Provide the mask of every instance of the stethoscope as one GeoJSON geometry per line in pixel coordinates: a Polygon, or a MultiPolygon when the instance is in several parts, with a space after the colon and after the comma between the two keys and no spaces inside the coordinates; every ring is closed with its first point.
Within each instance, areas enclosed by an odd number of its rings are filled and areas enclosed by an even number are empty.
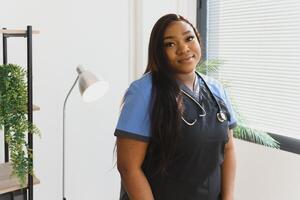
{"type": "MultiPolygon", "coordinates": [[[[216,115],[217,120],[221,123],[228,119],[227,118],[215,96],[213,94],[205,81],[201,76],[200,74],[196,73],[196,77],[198,74],[199,76],[204,83],[206,87],[216,103],[218,107],[218,111],[216,115]]],[[[197,104],[198,107],[203,111],[202,113],[197,116],[199,117],[203,117],[207,114],[203,106],[190,95],[182,89],[181,88],[181,92],[184,94],[197,104]]],[[[197,122],[197,117],[193,122],[189,122],[182,116],[181,118],[187,125],[192,126],[197,122]]],[[[200,87],[198,82],[197,84],[196,82],[198,88],[199,87],[200,87]]]]}

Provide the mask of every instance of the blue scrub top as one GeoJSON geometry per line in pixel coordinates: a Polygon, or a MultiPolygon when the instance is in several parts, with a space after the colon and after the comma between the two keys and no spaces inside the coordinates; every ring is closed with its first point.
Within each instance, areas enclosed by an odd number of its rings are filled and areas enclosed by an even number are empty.
{"type": "MultiPolygon", "coordinates": [[[[152,79],[151,73],[146,73],[143,77],[131,83],[130,87],[127,90],[124,97],[124,101],[122,106],[120,115],[114,135],[117,136],[124,136],[139,140],[146,141],[150,140],[151,134],[150,129],[151,121],[150,123],[151,105],[152,79]]],[[[229,128],[230,129],[234,128],[237,124],[237,120],[234,112],[226,92],[220,83],[216,80],[212,78],[205,75],[201,74],[209,89],[215,97],[225,103],[230,116],[228,120],[229,128]]],[[[204,84],[199,77],[199,83],[202,88],[204,84]]]]}

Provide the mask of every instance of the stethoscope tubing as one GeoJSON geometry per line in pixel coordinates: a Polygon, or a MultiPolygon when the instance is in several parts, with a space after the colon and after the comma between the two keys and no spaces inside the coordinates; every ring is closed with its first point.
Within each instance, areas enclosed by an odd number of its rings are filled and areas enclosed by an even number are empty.
{"type": "MultiPolygon", "coordinates": [[[[202,76],[197,72],[196,71],[196,75],[198,75],[204,83],[210,94],[212,96],[218,107],[217,117],[218,121],[222,123],[223,122],[226,120],[226,116],[222,110],[220,105],[215,96],[210,89],[208,85],[202,76]]],[[[183,90],[181,88],[181,92],[191,99],[192,100],[203,110],[203,114],[199,114],[198,116],[200,117],[204,117],[206,115],[206,111],[205,110],[193,97],[183,90]]],[[[188,122],[182,115],[182,119],[187,125],[191,126],[193,125],[197,122],[197,118],[192,122],[188,122]]]]}
{"type": "MultiPolygon", "coordinates": [[[[203,112],[203,114],[200,114],[197,116],[202,117],[206,116],[206,112],[204,108],[199,104],[201,103],[199,103],[191,96],[183,90],[181,88],[181,92],[183,93],[196,103],[202,110],[203,112]]],[[[190,126],[194,125],[197,121],[197,117],[193,122],[189,123],[191,122],[188,122],[183,116],[181,117],[182,119],[186,124],[190,126]]]]}

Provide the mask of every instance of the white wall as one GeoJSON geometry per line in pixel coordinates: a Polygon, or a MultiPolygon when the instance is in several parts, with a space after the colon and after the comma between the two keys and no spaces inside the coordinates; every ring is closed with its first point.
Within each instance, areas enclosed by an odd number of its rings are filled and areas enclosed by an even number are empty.
{"type": "Polygon", "coordinates": [[[235,140],[237,157],[237,174],[235,196],[236,200],[296,200],[300,199],[300,155],[295,154],[284,151],[274,149],[251,143],[240,140],[235,140]]]}
{"type": "MultiPolygon", "coordinates": [[[[114,129],[118,115],[121,98],[129,82],[128,77],[128,41],[129,33],[128,24],[129,16],[128,1],[121,0],[101,1],[97,0],[75,1],[68,0],[62,1],[54,0],[48,1],[29,0],[25,1],[12,0],[1,2],[0,25],[11,29],[23,29],[29,24],[41,31],[41,35],[35,35],[33,39],[34,77],[34,103],[41,107],[41,111],[34,113],[35,124],[41,129],[42,138],[34,137],[34,161],[36,174],[41,181],[39,185],[35,186],[34,193],[35,199],[44,200],[50,200],[61,199],[62,117],[62,105],[66,95],[77,75],[75,69],[78,64],[83,64],[91,71],[102,75],[110,84],[110,89],[107,95],[99,101],[90,104],[86,104],[81,100],[77,86],[71,95],[67,107],[67,119],[66,123],[67,133],[67,144],[66,191],[68,199],[76,200],[93,199],[117,199],[119,191],[119,177],[113,165],[114,129]]],[[[22,38],[10,38],[8,42],[9,61],[26,66],[26,40],[22,38]]]]}

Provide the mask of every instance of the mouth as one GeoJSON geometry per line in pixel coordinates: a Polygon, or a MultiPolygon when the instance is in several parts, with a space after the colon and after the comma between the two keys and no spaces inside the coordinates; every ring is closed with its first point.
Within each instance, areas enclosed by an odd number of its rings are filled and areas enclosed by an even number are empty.
{"type": "Polygon", "coordinates": [[[182,58],[178,59],[178,63],[188,63],[192,61],[195,57],[195,55],[188,55],[182,58]]]}

